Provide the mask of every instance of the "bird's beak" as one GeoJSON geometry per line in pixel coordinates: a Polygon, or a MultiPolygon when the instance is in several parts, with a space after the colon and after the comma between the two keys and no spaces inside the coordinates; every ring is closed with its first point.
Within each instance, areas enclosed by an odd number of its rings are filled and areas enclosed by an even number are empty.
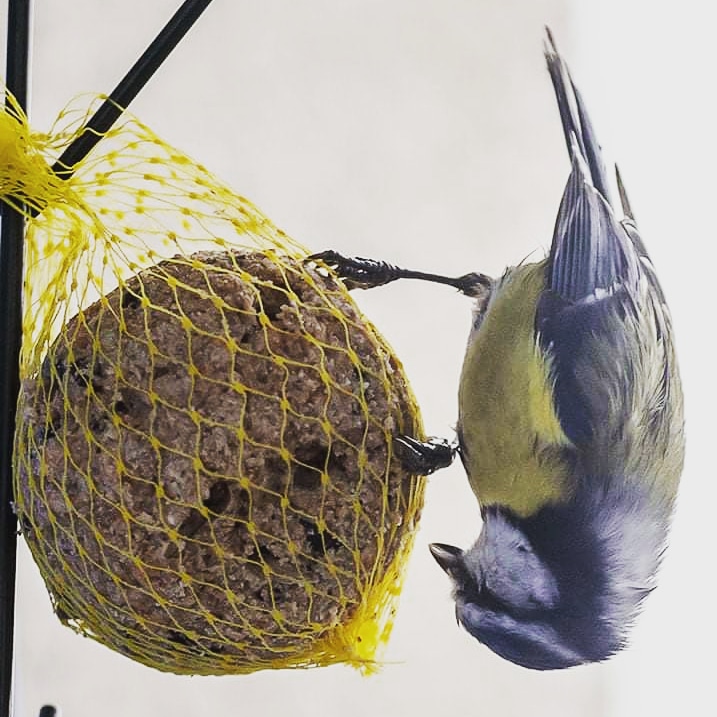
{"type": "Polygon", "coordinates": [[[439,543],[433,543],[429,545],[431,553],[439,565],[449,576],[454,577],[463,567],[463,557],[464,551],[457,547],[451,545],[439,543]]]}

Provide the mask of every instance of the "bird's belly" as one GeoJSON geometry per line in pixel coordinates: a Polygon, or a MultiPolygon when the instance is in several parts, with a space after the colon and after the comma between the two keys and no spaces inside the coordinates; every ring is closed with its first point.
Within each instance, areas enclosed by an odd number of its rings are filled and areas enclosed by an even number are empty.
{"type": "Polygon", "coordinates": [[[532,264],[510,270],[496,289],[481,323],[468,348],[463,366],[459,396],[459,430],[462,456],[472,488],[482,505],[501,504],[521,516],[530,515],[546,504],[563,502],[572,494],[568,468],[563,461],[565,449],[571,444],[563,432],[555,412],[548,363],[537,342],[534,329],[535,309],[540,294],[544,287],[544,264],[532,264]]]}

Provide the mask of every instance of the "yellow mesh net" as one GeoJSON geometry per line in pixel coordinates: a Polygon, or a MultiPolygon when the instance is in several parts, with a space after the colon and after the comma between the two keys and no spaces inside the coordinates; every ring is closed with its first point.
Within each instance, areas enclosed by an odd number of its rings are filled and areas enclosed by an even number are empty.
{"type": "Polygon", "coordinates": [[[247,200],[238,196],[206,170],[127,115],[64,182],[48,168],[79,131],[93,108],[64,111],[48,135],[33,133],[15,103],[0,115],[0,187],[3,200],[21,208],[27,217],[21,389],[15,447],[15,501],[22,532],[41,571],[61,621],[141,663],[176,673],[218,674],[346,662],[369,672],[376,666],[376,650],[388,639],[404,568],[423,501],[424,479],[406,473],[392,451],[394,434],[423,435],[416,404],[398,360],[332,274],[305,261],[307,250],[283,234],[247,200]]]}

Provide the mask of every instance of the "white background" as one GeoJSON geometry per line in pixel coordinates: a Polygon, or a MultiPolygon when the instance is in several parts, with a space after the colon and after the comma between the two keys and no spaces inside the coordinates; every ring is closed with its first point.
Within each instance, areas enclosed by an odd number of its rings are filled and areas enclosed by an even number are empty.
{"type": "MultiPolygon", "coordinates": [[[[459,464],[433,477],[385,669],[377,677],[365,678],[345,667],[216,678],[182,678],[149,670],[63,628],[54,616],[37,571],[21,545],[17,613],[17,716],[33,717],[44,702],[60,704],[66,717],[237,715],[498,715],[565,716],[710,714],[714,706],[714,535],[715,469],[710,454],[715,423],[714,332],[716,97],[717,48],[709,2],[630,0],[216,0],[131,108],[156,132],[197,159],[253,201],[284,230],[314,250],[331,248],[445,273],[493,272],[547,248],[568,164],[541,48],[543,24],[550,24],[589,105],[600,139],[619,162],[641,227],[673,308],[687,397],[688,456],[679,511],[659,589],[649,599],[629,650],[606,664],[547,674],[530,672],[503,662],[455,626],[448,581],[429,556],[426,543],[438,540],[466,546],[479,534],[478,509],[459,464]]],[[[35,0],[31,119],[36,128],[45,130],[61,107],[78,92],[111,90],[179,4],[179,0],[35,0]]],[[[449,436],[455,419],[457,379],[469,322],[470,303],[445,287],[405,283],[357,296],[361,304],[401,357],[423,410],[428,432],[449,436]]]]}

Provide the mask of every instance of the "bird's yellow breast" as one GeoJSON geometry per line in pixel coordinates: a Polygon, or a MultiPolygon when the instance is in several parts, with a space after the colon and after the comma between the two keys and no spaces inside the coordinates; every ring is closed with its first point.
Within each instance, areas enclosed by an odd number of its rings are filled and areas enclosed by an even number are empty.
{"type": "Polygon", "coordinates": [[[509,270],[494,291],[479,328],[473,335],[464,360],[459,393],[459,424],[463,445],[463,456],[471,486],[482,505],[500,504],[508,507],[521,516],[531,515],[546,504],[562,502],[571,492],[567,468],[561,461],[561,448],[569,444],[555,413],[548,361],[537,342],[534,327],[536,304],[545,284],[545,263],[525,265],[509,270]]]}

